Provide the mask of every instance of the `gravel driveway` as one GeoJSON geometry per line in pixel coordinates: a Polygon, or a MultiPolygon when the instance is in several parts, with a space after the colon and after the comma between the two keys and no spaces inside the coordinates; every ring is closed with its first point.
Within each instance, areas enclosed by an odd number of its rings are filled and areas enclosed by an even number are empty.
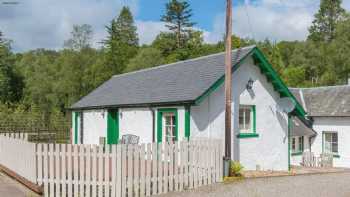
{"type": "Polygon", "coordinates": [[[305,197],[350,197],[350,172],[344,172],[342,173],[335,173],[312,175],[305,175],[281,177],[248,179],[232,183],[218,184],[201,188],[197,190],[178,193],[169,193],[161,196],[164,197],[183,197],[187,196],[196,197],[305,197]]]}

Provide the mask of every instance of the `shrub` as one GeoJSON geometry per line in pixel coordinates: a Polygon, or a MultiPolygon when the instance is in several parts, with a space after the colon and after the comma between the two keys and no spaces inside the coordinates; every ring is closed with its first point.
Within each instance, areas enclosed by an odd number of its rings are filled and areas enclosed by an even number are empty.
{"type": "Polygon", "coordinates": [[[241,174],[244,167],[238,162],[236,161],[231,161],[230,164],[230,176],[240,176],[243,174],[241,174]]]}

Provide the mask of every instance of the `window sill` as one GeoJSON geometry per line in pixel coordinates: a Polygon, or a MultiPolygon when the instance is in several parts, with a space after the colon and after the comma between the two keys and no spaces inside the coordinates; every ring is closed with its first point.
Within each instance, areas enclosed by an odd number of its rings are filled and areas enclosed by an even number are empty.
{"type": "Polygon", "coordinates": [[[295,152],[290,154],[293,156],[299,156],[303,154],[303,152],[295,152]]]}
{"type": "Polygon", "coordinates": [[[255,138],[259,137],[259,134],[255,133],[241,133],[237,135],[237,138],[255,138]]]}
{"type": "Polygon", "coordinates": [[[333,154],[333,158],[340,158],[340,155],[336,154],[333,154]]]}

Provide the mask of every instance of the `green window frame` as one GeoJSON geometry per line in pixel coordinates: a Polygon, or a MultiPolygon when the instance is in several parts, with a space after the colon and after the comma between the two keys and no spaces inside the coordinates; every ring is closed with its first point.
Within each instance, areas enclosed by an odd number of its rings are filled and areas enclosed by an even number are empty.
{"type": "Polygon", "coordinates": [[[161,108],[157,110],[157,141],[158,143],[162,142],[163,126],[163,114],[166,113],[174,113],[175,119],[175,141],[178,141],[178,112],[177,108],[161,108]]]}
{"type": "Polygon", "coordinates": [[[118,144],[119,140],[119,110],[117,109],[110,109],[108,110],[107,121],[107,144],[118,144]]]}
{"type": "Polygon", "coordinates": [[[340,157],[339,152],[339,136],[338,132],[334,131],[323,131],[322,134],[322,152],[325,153],[329,153],[333,154],[333,157],[338,158],[340,157]],[[331,140],[327,143],[330,143],[330,151],[327,151],[327,147],[326,143],[329,139],[331,140]]]}
{"type": "Polygon", "coordinates": [[[254,105],[240,105],[239,110],[239,121],[240,133],[236,136],[239,138],[254,138],[259,137],[259,134],[257,134],[256,129],[256,106],[254,105]],[[242,131],[241,129],[242,125],[246,125],[247,113],[249,110],[249,129],[243,132],[242,131]],[[242,115],[244,116],[241,116],[242,115]],[[242,121],[244,122],[241,122],[242,121]]]}
{"type": "Polygon", "coordinates": [[[295,136],[297,137],[292,137],[291,140],[292,140],[291,145],[291,155],[293,156],[302,155],[302,154],[304,151],[304,136],[295,136]]]}

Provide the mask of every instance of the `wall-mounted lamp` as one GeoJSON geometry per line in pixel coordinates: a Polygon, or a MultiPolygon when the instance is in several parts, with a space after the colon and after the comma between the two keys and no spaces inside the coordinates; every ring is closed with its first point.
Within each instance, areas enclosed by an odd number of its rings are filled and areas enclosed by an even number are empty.
{"type": "Polygon", "coordinates": [[[254,81],[250,78],[248,81],[248,82],[246,86],[247,90],[252,90],[253,85],[254,81]]]}

